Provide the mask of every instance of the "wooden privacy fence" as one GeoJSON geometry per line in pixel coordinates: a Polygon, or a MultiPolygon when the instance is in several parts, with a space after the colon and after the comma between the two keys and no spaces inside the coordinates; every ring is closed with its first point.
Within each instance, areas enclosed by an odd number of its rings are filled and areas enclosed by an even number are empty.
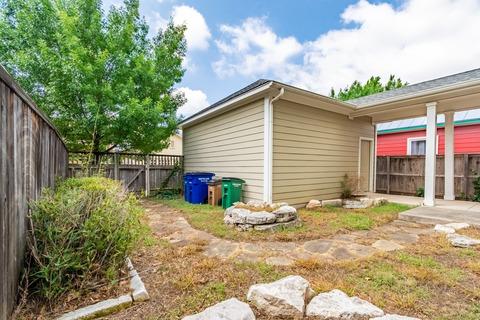
{"type": "Polygon", "coordinates": [[[131,191],[138,192],[145,192],[145,195],[149,195],[151,191],[163,189],[182,189],[183,183],[183,156],[150,154],[128,153],[104,153],[70,152],[69,161],[69,176],[75,176],[99,174],[109,178],[122,181],[127,188],[131,191]]]}
{"type": "Polygon", "coordinates": [[[31,200],[37,199],[43,187],[53,187],[57,177],[65,177],[67,172],[68,155],[67,150],[59,135],[49,121],[39,110],[33,102],[13,80],[9,74],[0,65],[0,217],[0,319],[8,319],[15,304],[19,277],[23,264],[23,260],[26,243],[28,204],[31,200]]]}
{"type": "MultiPolygon", "coordinates": [[[[425,156],[379,156],[377,159],[376,188],[377,192],[411,195],[416,194],[417,190],[424,187],[425,156]]],[[[460,154],[455,156],[454,163],[454,188],[456,197],[464,199],[473,195],[473,179],[480,174],[480,154],[460,154]]],[[[436,197],[442,197],[444,193],[444,156],[438,155],[436,163],[436,197]]]]}

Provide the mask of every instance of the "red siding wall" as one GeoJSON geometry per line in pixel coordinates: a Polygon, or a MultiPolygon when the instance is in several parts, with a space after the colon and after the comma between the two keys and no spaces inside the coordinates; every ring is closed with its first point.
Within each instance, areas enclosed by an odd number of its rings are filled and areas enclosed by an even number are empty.
{"type": "MultiPolygon", "coordinates": [[[[390,156],[407,155],[407,139],[414,137],[424,137],[426,134],[425,130],[419,130],[415,131],[401,132],[385,134],[379,134],[377,138],[377,155],[382,156],[390,156]]],[[[455,153],[460,154],[470,153],[468,154],[480,153],[480,124],[473,125],[455,126],[455,153]]],[[[439,139],[438,146],[438,154],[444,154],[444,128],[437,128],[437,134],[439,139]]]]}

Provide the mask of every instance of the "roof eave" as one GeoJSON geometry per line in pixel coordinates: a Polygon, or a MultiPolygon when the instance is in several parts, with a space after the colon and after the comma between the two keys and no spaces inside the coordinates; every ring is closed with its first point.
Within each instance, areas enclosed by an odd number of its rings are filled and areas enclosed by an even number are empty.
{"type": "Polygon", "coordinates": [[[237,105],[240,105],[244,100],[253,98],[267,92],[271,87],[274,81],[270,81],[265,84],[258,87],[242,94],[227,101],[219,105],[205,111],[192,116],[186,119],[179,123],[179,128],[182,129],[186,127],[190,126],[202,119],[204,119],[220,113],[224,112],[237,105]]]}
{"type": "Polygon", "coordinates": [[[355,106],[358,113],[365,110],[375,110],[375,109],[387,106],[390,104],[395,103],[402,101],[406,101],[418,98],[423,98],[432,95],[454,90],[463,89],[475,86],[480,85],[480,79],[473,80],[465,81],[458,83],[454,84],[421,91],[414,93],[401,95],[387,99],[382,100],[372,103],[368,103],[355,106]]]}

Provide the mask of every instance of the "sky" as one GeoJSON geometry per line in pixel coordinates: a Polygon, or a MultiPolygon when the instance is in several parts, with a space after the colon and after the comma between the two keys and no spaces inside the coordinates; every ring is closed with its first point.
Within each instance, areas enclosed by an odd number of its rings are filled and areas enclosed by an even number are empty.
{"type": "MultiPolygon", "coordinates": [[[[332,87],[337,90],[347,86],[355,80],[364,81],[373,76],[381,76],[384,80],[392,73],[411,84],[480,67],[480,0],[397,0],[391,1],[355,0],[271,0],[267,1],[237,0],[140,0],[140,10],[150,27],[150,34],[154,35],[171,20],[176,24],[186,24],[187,55],[184,64],[186,72],[182,82],[175,88],[185,94],[188,102],[177,111],[184,116],[191,115],[237,90],[260,78],[275,80],[327,95],[332,87]]],[[[104,10],[122,4],[122,0],[103,0],[104,10]]]]}

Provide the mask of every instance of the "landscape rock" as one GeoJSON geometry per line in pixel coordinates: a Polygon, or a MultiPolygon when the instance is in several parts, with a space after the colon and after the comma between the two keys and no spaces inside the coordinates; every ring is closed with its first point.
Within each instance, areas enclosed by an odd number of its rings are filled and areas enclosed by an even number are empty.
{"type": "Polygon", "coordinates": [[[287,227],[292,227],[300,225],[300,223],[298,219],[290,221],[286,222],[274,223],[269,224],[257,225],[253,226],[254,230],[261,231],[274,231],[281,230],[287,227]]]}
{"type": "Polygon", "coordinates": [[[245,222],[249,224],[255,225],[262,224],[267,224],[275,222],[277,218],[275,214],[269,212],[263,211],[259,211],[261,212],[250,212],[246,217],[245,222]]]}
{"type": "Polygon", "coordinates": [[[372,246],[373,247],[379,250],[388,252],[398,250],[403,248],[403,246],[395,242],[387,240],[381,239],[382,240],[378,240],[373,243],[372,246]]]}
{"type": "Polygon", "coordinates": [[[470,237],[453,233],[455,234],[448,234],[447,237],[450,242],[453,246],[458,247],[466,248],[477,245],[480,245],[480,240],[474,239],[470,237]]]}
{"type": "Polygon", "coordinates": [[[190,315],[182,318],[182,320],[255,320],[255,316],[252,310],[248,304],[242,302],[235,298],[231,298],[215,305],[207,308],[203,311],[199,313],[194,315],[190,315]]]}
{"type": "Polygon", "coordinates": [[[340,207],[344,204],[343,203],[342,199],[332,199],[328,200],[322,200],[322,206],[327,206],[340,207]]]}
{"type": "Polygon", "coordinates": [[[285,317],[285,316],[297,318],[299,319],[303,317],[305,310],[305,306],[314,294],[307,280],[299,276],[289,276],[272,283],[264,284],[257,284],[250,287],[246,298],[253,303],[258,309],[273,317],[285,317]]]}
{"type": "Polygon", "coordinates": [[[340,290],[335,289],[329,292],[319,294],[311,300],[306,309],[306,315],[310,317],[314,317],[322,319],[361,319],[384,316],[384,312],[374,305],[357,297],[350,297],[340,290]]]}
{"type": "Polygon", "coordinates": [[[280,207],[287,206],[288,206],[288,203],[284,202],[279,202],[281,203],[277,203],[269,204],[268,207],[270,209],[273,211],[274,211],[280,208],[280,207]]]}
{"type": "Polygon", "coordinates": [[[312,200],[311,199],[307,205],[306,204],[306,209],[309,210],[314,210],[318,208],[322,207],[322,201],[313,199],[312,200]]]}
{"type": "Polygon", "coordinates": [[[388,314],[380,317],[370,318],[370,320],[421,320],[418,318],[405,316],[394,314],[388,314]]]}
{"type": "Polygon", "coordinates": [[[274,214],[276,218],[276,222],[287,222],[293,220],[297,218],[297,211],[294,207],[286,205],[287,206],[283,206],[276,210],[271,213],[274,214]]]}
{"type": "Polygon", "coordinates": [[[265,208],[267,204],[265,204],[267,203],[262,201],[256,200],[251,200],[247,202],[246,205],[248,208],[259,209],[261,210],[265,208]]]}
{"type": "Polygon", "coordinates": [[[107,315],[118,311],[128,307],[128,306],[132,305],[133,301],[131,295],[130,294],[126,295],[123,295],[117,298],[105,300],[86,307],[81,308],[71,312],[67,313],[56,319],[59,320],[73,320],[88,319],[92,319],[107,315]]]}
{"type": "Polygon", "coordinates": [[[471,226],[467,223],[448,223],[443,226],[452,228],[456,231],[457,230],[466,229],[464,228],[468,228],[471,226]]]}
{"type": "Polygon", "coordinates": [[[138,274],[139,273],[135,270],[131,261],[129,258],[126,258],[127,267],[129,272],[130,280],[130,284],[131,294],[134,301],[137,302],[145,301],[149,300],[149,295],[145,287],[143,282],[138,274]]]}
{"type": "Polygon", "coordinates": [[[438,224],[434,226],[434,231],[440,233],[451,234],[455,233],[455,229],[451,227],[447,227],[447,226],[440,224],[438,224]]]}
{"type": "Polygon", "coordinates": [[[345,200],[343,206],[344,208],[351,209],[362,209],[367,208],[373,206],[374,202],[374,200],[369,198],[359,198],[361,199],[349,200],[345,200]]]}
{"type": "Polygon", "coordinates": [[[236,224],[235,226],[236,230],[241,231],[247,231],[252,230],[254,226],[250,224],[236,224]]]}
{"type": "Polygon", "coordinates": [[[378,197],[380,198],[375,198],[373,201],[373,205],[376,206],[383,205],[388,203],[388,199],[383,197],[378,197]]]}
{"type": "Polygon", "coordinates": [[[238,209],[234,206],[231,206],[227,208],[224,213],[224,216],[228,216],[230,217],[232,216],[232,212],[236,209],[238,209]]]}

